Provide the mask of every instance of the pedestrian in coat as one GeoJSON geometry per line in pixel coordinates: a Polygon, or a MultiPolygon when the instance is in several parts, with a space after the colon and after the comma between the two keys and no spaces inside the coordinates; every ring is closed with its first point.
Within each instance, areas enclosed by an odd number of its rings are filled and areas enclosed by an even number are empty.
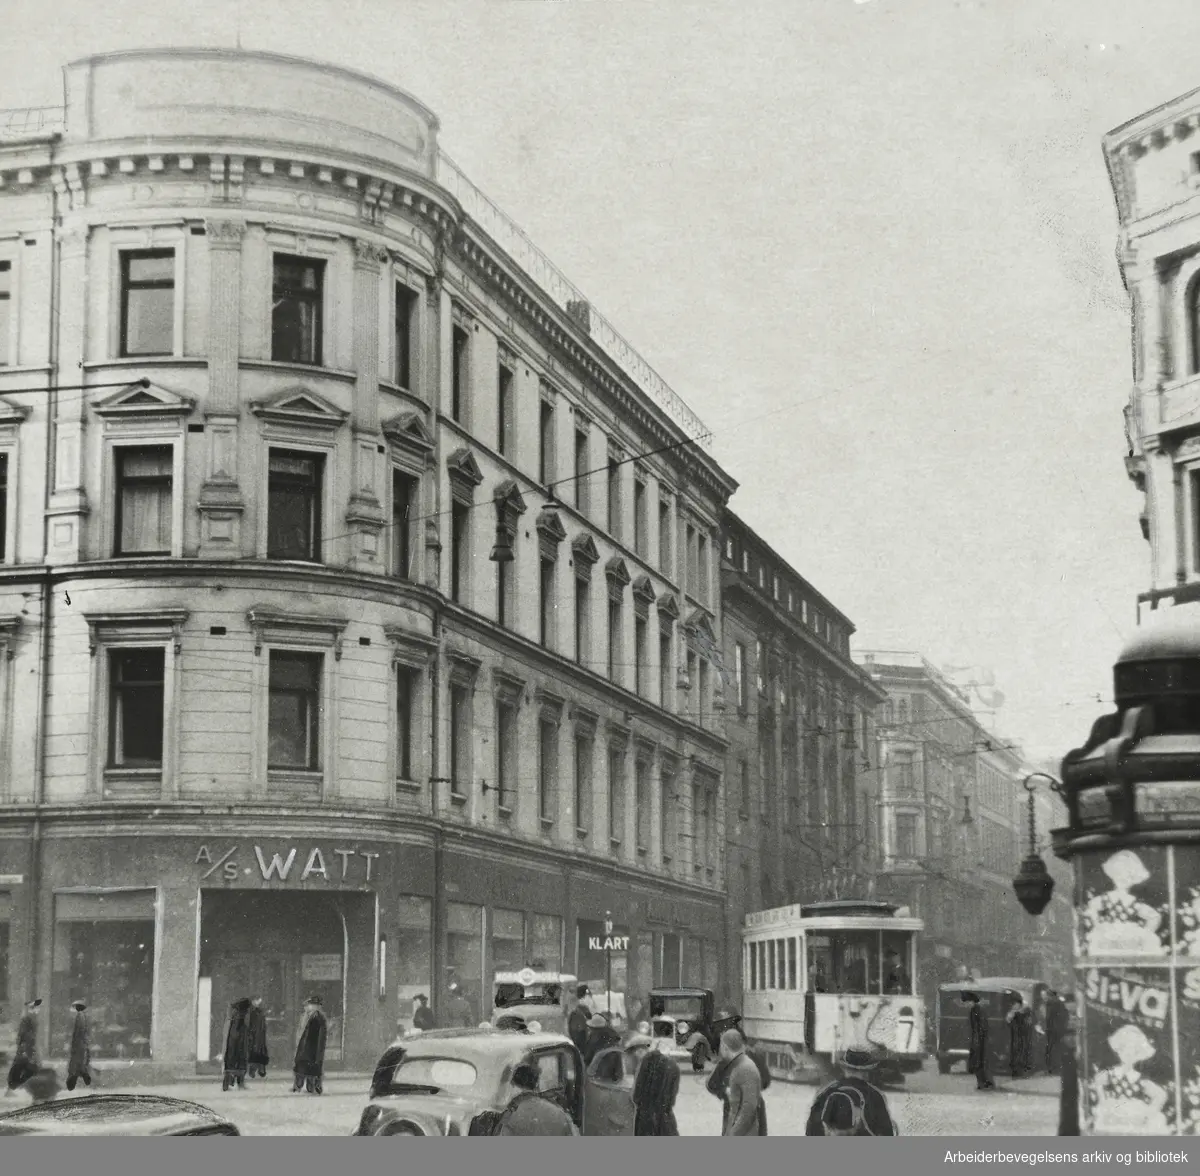
{"type": "Polygon", "coordinates": [[[657,1051],[650,1051],[643,1057],[637,1070],[632,1096],[635,1107],[634,1136],[679,1136],[674,1110],[680,1082],[680,1069],[674,1060],[657,1051]]]}
{"type": "Polygon", "coordinates": [[[842,1076],[826,1086],[818,1093],[811,1107],[805,1133],[809,1136],[835,1135],[896,1136],[898,1132],[884,1095],[871,1081],[880,1059],[870,1050],[852,1048],[847,1050],[841,1061],[842,1076]]]}
{"type": "Polygon", "coordinates": [[[10,1067],[7,1082],[7,1090],[12,1091],[20,1087],[39,1070],[37,1043],[38,1016],[42,1001],[39,997],[26,1002],[24,1012],[18,1023],[13,1061],[10,1067]]]}
{"type": "Polygon", "coordinates": [[[75,1001],[71,1006],[74,1014],[65,1085],[68,1091],[73,1091],[81,1078],[85,1085],[90,1087],[92,1080],[90,1050],[90,1027],[85,1014],[87,1006],[83,1001],[75,1001]]]}
{"type": "Polygon", "coordinates": [[[1060,1002],[1065,1015],[1064,1030],[1060,1043],[1062,1078],[1061,1085],[1059,1122],[1057,1134],[1061,1136],[1077,1136],[1081,1135],[1079,1119],[1079,1082],[1077,1044],[1077,1029],[1073,1009],[1064,1002],[1060,1002]]]}
{"type": "Polygon", "coordinates": [[[586,1000],[590,989],[585,985],[579,985],[573,995],[567,1021],[567,1034],[582,1055],[586,1045],[590,1012],[586,1000]]]}
{"type": "Polygon", "coordinates": [[[596,1013],[588,1020],[586,1038],[582,1052],[585,1069],[589,1066],[597,1054],[603,1050],[620,1044],[620,1035],[602,1014],[596,1013]]]}
{"type": "Polygon", "coordinates": [[[247,1046],[248,1076],[252,1078],[258,1077],[265,1078],[269,1059],[267,1036],[267,1021],[263,1006],[262,996],[252,998],[247,1020],[247,1046]]]}
{"type": "Polygon", "coordinates": [[[1045,1016],[1045,1033],[1046,1069],[1049,1074],[1056,1074],[1059,1064],[1062,1043],[1067,1033],[1068,1013],[1065,1005],[1054,990],[1047,993],[1045,1016]]]}
{"type": "Polygon", "coordinates": [[[539,1075],[537,1067],[527,1062],[521,1062],[514,1068],[511,1080],[517,1092],[499,1118],[494,1134],[501,1136],[574,1136],[580,1134],[568,1113],[538,1091],[539,1075]]]}
{"type": "Polygon", "coordinates": [[[423,1032],[433,1029],[436,1024],[432,1011],[428,1006],[428,996],[420,993],[416,998],[418,1006],[413,1012],[413,1027],[423,1032]]]}
{"type": "Polygon", "coordinates": [[[746,1052],[745,1041],[738,1030],[727,1030],[720,1038],[720,1057],[726,1064],[720,1082],[723,1092],[722,1136],[762,1135],[766,1133],[765,1108],[763,1103],[761,1079],[758,1067],[746,1052]]]}
{"type": "Polygon", "coordinates": [[[1033,1023],[1032,1010],[1024,1003],[1023,998],[1019,993],[1011,993],[1011,1006],[1005,1017],[1009,1027],[1010,1045],[1010,1071],[1013,1078],[1024,1077],[1032,1068],[1032,1051],[1033,1023]]]}
{"type": "Polygon", "coordinates": [[[995,1086],[988,1073],[988,1027],[987,1020],[976,993],[964,991],[960,1000],[969,1005],[968,1018],[969,1042],[967,1071],[976,1075],[978,1089],[991,1089],[995,1086]]]}
{"type": "Polygon", "coordinates": [[[323,1070],[327,1033],[327,1021],[322,1009],[322,1000],[318,994],[306,999],[304,1015],[299,1033],[294,1061],[294,1083],[293,1092],[304,1090],[311,1094],[323,1094],[323,1070]]]}
{"type": "Polygon", "coordinates": [[[450,1026],[468,1028],[474,1026],[476,1022],[472,1007],[457,983],[452,983],[449,988],[449,996],[447,1004],[447,1019],[450,1026]]]}
{"type": "Polygon", "coordinates": [[[222,1090],[227,1091],[234,1087],[244,1090],[245,1080],[249,1064],[248,1059],[249,1046],[248,1023],[251,1001],[246,997],[231,1003],[227,1017],[223,1058],[223,1073],[222,1090]]]}

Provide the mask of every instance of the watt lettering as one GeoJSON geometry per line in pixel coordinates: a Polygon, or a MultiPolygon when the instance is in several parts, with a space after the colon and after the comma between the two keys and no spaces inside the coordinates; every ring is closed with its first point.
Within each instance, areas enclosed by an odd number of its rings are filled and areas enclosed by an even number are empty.
{"type": "MultiPolygon", "coordinates": [[[[295,870],[300,855],[298,847],[291,847],[285,855],[273,851],[269,859],[260,846],[254,844],[252,848],[258,873],[264,881],[286,882],[293,879],[303,882],[316,878],[326,881],[346,881],[354,871],[361,881],[372,881],[375,863],[380,853],[345,849],[334,849],[328,864],[325,853],[315,846],[308,852],[301,869],[295,870]]],[[[239,846],[233,846],[216,857],[207,845],[200,845],[194,864],[207,866],[200,881],[215,877],[227,882],[233,882],[254,873],[254,867],[240,865],[237,856],[239,846]]]]}

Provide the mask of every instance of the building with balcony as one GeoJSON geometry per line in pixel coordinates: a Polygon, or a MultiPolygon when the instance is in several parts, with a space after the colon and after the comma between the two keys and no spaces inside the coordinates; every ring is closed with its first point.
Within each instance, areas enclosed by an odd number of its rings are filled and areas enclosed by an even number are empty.
{"type": "Polygon", "coordinates": [[[720,526],[734,483],[696,441],[704,431],[682,402],[509,220],[440,152],[438,119],[411,95],[350,71],[261,52],[148,50],[88,58],[65,67],[65,111],[0,122],[0,755],[0,1002],[46,999],[45,1052],[62,1056],[70,1000],[86,999],[95,1017],[94,1054],[178,1069],[215,1064],[227,1003],[251,992],[265,997],[274,1051],[285,1052],[304,996],[319,992],[331,1017],[330,1062],[363,1065],[423,992],[440,1015],[453,980],[486,1016],[492,970],[533,961],[603,980],[604,956],[591,948],[608,910],[631,951],[613,962],[613,987],[642,994],[652,983],[719,982],[724,974],[724,737],[710,722],[720,619],[720,526]]]}
{"type": "MultiPolygon", "coordinates": [[[[927,996],[964,966],[982,975],[1029,975],[1060,984],[1065,980],[1070,948],[1069,924],[1032,920],[1018,904],[1011,886],[1027,847],[1026,795],[1021,785],[1030,771],[1019,747],[988,730],[971,707],[969,694],[917,653],[862,650],[854,658],[887,696],[879,718],[875,753],[881,780],[879,816],[880,886],[926,922],[922,987],[927,996]]],[[[1046,842],[1055,817],[1044,811],[1038,826],[1046,842]]],[[[1071,894],[1060,885],[1055,916],[1071,894]]]]}
{"type": "Polygon", "coordinates": [[[874,761],[876,711],[886,695],[850,657],[851,622],[745,523],[729,510],[724,514],[722,560],[723,684],[720,718],[729,744],[726,771],[725,831],[730,942],[737,942],[746,913],[789,903],[873,894],[879,844],[875,835],[878,792],[874,761]]]}
{"type": "Polygon", "coordinates": [[[1200,124],[1200,91],[1194,91],[1134,119],[1105,136],[1104,149],[1119,218],[1118,263],[1131,300],[1133,388],[1125,411],[1126,471],[1144,498],[1139,522],[1150,549],[1150,587],[1139,596],[1139,619],[1149,611],[1176,606],[1195,607],[1200,600],[1200,223],[1200,143],[1195,132],[1200,124]]]}

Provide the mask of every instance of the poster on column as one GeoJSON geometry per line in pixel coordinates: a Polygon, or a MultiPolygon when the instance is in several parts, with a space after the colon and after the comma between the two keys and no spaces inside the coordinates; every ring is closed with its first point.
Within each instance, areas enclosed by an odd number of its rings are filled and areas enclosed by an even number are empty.
{"type": "Polygon", "coordinates": [[[1174,1028],[1171,1017],[1171,971],[1166,968],[1093,968],[1084,971],[1083,1023],[1086,1051],[1086,1120],[1090,1133],[1108,1135],[1153,1135],[1173,1132],[1174,1112],[1174,1028]]]}
{"type": "Polygon", "coordinates": [[[1174,863],[1174,880],[1175,950],[1181,964],[1200,966],[1200,846],[1179,844],[1171,847],[1174,863]]]}
{"type": "Polygon", "coordinates": [[[1157,846],[1137,846],[1082,855],[1077,872],[1078,884],[1075,927],[1077,960],[1105,961],[1116,958],[1165,959],[1170,952],[1171,918],[1168,885],[1167,848],[1157,846]]]}
{"type": "Polygon", "coordinates": [[[1176,969],[1175,974],[1177,987],[1176,998],[1176,1014],[1179,1021],[1175,1044],[1179,1054],[1180,1106],[1181,1120],[1177,1134],[1200,1134],[1200,960],[1196,967],[1176,969]]]}

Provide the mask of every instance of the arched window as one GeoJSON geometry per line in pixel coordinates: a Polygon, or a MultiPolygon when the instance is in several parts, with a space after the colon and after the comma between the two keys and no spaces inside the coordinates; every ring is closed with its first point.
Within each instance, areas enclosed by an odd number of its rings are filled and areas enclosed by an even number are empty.
{"type": "Polygon", "coordinates": [[[1200,374],[1200,272],[1191,279],[1187,288],[1186,298],[1189,362],[1189,374],[1200,374]]]}

